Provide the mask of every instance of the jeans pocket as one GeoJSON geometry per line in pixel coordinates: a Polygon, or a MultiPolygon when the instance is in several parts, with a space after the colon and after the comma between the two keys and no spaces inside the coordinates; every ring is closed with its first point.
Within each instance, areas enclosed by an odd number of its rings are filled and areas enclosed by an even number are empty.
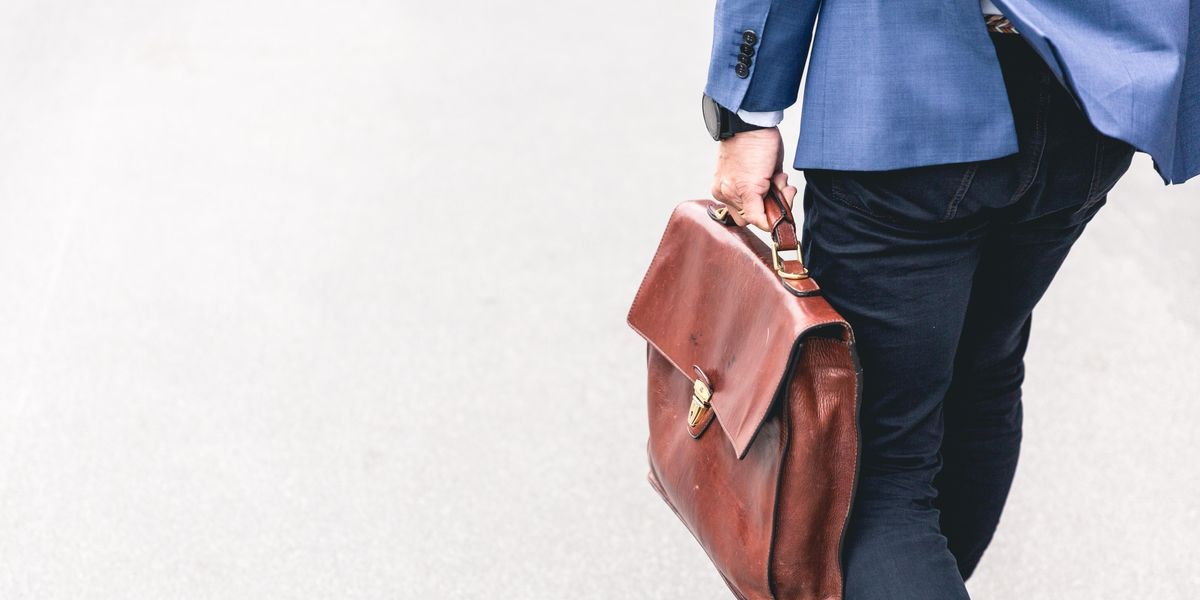
{"type": "Polygon", "coordinates": [[[833,197],[855,209],[865,212],[878,219],[896,222],[945,222],[955,218],[961,202],[970,189],[981,161],[949,163],[882,171],[830,171],[830,190],[833,197]]]}

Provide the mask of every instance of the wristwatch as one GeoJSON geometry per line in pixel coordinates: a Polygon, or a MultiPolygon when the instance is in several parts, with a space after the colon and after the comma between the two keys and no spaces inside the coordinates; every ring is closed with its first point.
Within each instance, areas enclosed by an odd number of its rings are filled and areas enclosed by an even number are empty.
{"type": "Polygon", "coordinates": [[[751,124],[744,121],[735,113],[718,104],[715,100],[705,93],[702,98],[702,110],[706,126],[710,135],[717,141],[726,139],[738,133],[760,129],[765,129],[766,127],[751,124]]]}

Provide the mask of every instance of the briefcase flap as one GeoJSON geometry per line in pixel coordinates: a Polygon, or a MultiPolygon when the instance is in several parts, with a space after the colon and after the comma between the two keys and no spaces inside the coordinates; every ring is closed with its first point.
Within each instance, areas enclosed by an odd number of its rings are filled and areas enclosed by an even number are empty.
{"type": "Polygon", "coordinates": [[[821,326],[836,325],[841,339],[852,343],[852,330],[820,295],[800,297],[787,290],[774,270],[770,248],[746,228],[726,226],[710,217],[707,210],[713,201],[687,201],[675,208],[650,266],[638,290],[627,318],[630,326],[689,379],[695,379],[693,366],[700,368],[710,381],[712,410],[740,460],[744,457],[778,395],[784,392],[790,367],[805,334],[821,326]]]}

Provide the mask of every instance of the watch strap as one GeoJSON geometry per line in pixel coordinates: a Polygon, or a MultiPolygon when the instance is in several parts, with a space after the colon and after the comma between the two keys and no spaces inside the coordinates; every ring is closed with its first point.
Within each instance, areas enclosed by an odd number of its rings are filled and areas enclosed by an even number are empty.
{"type": "Polygon", "coordinates": [[[762,129],[766,129],[768,127],[753,124],[746,122],[734,112],[727,109],[723,109],[723,116],[728,119],[728,127],[726,128],[729,136],[744,132],[762,129]]]}

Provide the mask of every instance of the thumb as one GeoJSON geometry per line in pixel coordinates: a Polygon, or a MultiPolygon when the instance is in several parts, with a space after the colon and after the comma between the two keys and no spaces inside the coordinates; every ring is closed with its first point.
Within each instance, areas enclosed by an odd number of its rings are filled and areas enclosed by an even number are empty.
{"type": "Polygon", "coordinates": [[[744,180],[736,186],[737,195],[745,212],[744,217],[745,221],[765,231],[769,231],[769,223],[765,214],[764,197],[770,186],[769,179],[744,180]]]}

